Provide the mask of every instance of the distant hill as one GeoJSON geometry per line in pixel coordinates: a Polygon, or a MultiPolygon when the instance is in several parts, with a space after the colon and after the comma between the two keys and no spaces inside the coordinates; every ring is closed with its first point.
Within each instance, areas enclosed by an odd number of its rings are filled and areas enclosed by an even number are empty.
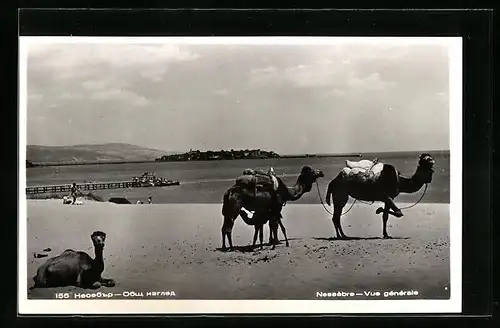
{"type": "Polygon", "coordinates": [[[108,143],[104,144],[61,146],[51,146],[27,145],[27,160],[35,164],[49,165],[52,164],[67,164],[90,163],[123,162],[146,161],[153,161],[157,158],[165,155],[176,154],[177,152],[157,150],[134,145],[122,143],[108,143]]]}

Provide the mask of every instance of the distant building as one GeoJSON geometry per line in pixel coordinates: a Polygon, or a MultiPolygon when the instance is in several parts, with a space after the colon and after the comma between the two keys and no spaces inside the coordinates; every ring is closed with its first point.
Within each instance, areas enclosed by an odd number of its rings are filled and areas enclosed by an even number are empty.
{"type": "Polygon", "coordinates": [[[263,151],[260,149],[248,150],[250,149],[240,150],[236,150],[232,149],[229,151],[225,150],[213,151],[209,150],[203,152],[199,150],[194,150],[190,149],[189,151],[183,154],[169,155],[165,155],[161,157],[156,159],[156,161],[191,161],[198,160],[196,161],[213,160],[228,160],[241,159],[274,158],[280,157],[278,154],[272,151],[263,151]]]}

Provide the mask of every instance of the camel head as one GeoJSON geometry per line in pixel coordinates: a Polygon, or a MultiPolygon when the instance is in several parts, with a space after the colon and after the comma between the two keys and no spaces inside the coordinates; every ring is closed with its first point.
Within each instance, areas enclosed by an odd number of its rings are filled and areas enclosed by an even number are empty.
{"type": "Polygon", "coordinates": [[[434,159],[430,154],[424,153],[425,154],[421,154],[419,160],[418,164],[418,168],[419,174],[422,179],[424,183],[430,183],[432,180],[432,178],[434,171],[433,167],[435,163],[434,159]]]}
{"type": "Polygon", "coordinates": [[[297,182],[303,185],[305,189],[304,191],[310,191],[313,183],[319,178],[324,177],[324,173],[320,170],[315,170],[308,166],[304,166],[302,169],[297,182]]]}
{"type": "Polygon", "coordinates": [[[106,236],[106,233],[105,233],[101,231],[94,231],[91,236],[91,237],[94,247],[99,248],[104,248],[106,236]]]}

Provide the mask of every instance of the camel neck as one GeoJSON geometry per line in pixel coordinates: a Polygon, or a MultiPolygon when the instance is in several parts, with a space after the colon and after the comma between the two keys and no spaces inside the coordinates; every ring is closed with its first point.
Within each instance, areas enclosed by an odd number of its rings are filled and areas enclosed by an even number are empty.
{"type": "Polygon", "coordinates": [[[421,169],[417,168],[417,171],[409,178],[401,176],[399,178],[399,190],[400,192],[409,193],[413,193],[417,191],[422,187],[424,183],[420,177],[420,170],[421,169]]]}
{"type": "Polygon", "coordinates": [[[288,195],[288,199],[285,199],[289,201],[294,201],[299,199],[304,193],[305,188],[301,183],[297,182],[293,187],[289,187],[288,190],[289,191],[288,195]]]}
{"type": "Polygon", "coordinates": [[[95,255],[94,261],[96,265],[103,266],[103,248],[101,247],[94,247],[95,255]]]}

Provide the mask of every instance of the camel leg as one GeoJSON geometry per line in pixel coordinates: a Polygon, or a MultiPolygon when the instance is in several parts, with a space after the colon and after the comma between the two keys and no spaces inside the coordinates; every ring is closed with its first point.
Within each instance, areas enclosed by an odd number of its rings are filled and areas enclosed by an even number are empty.
{"type": "Polygon", "coordinates": [[[387,197],[386,202],[386,206],[385,211],[387,211],[388,213],[393,215],[399,218],[400,217],[404,216],[403,215],[402,211],[397,207],[394,201],[391,197],[387,197]],[[394,211],[389,213],[389,211],[391,209],[394,211]]]}
{"type": "Polygon", "coordinates": [[[347,202],[348,198],[348,196],[344,196],[338,197],[340,196],[336,195],[333,202],[334,204],[334,211],[332,220],[334,224],[338,240],[339,239],[344,239],[348,238],[343,232],[341,225],[341,219],[342,211],[347,202]]]}
{"type": "Polygon", "coordinates": [[[82,276],[80,273],[77,277],[76,284],[77,287],[79,287],[83,288],[82,276]]]}
{"type": "MultiPolygon", "coordinates": [[[[283,224],[282,223],[281,218],[278,218],[278,223],[284,236],[286,244],[286,247],[289,247],[289,244],[286,233],[286,230],[283,224]]],[[[276,240],[278,239],[277,236],[277,228],[276,231],[276,240]]]]}
{"type": "Polygon", "coordinates": [[[278,224],[275,217],[272,217],[269,221],[270,236],[269,237],[269,245],[278,243],[278,224]]]}
{"type": "Polygon", "coordinates": [[[101,284],[99,280],[97,281],[92,280],[95,279],[91,273],[90,275],[90,271],[86,270],[84,270],[77,278],[77,286],[81,288],[88,289],[97,289],[101,287],[101,284]]]}
{"type": "Polygon", "coordinates": [[[232,229],[231,231],[227,233],[227,237],[229,245],[229,250],[231,251],[233,250],[232,237],[232,229]]]}
{"type": "Polygon", "coordinates": [[[276,218],[277,217],[272,217],[269,222],[270,230],[270,244],[274,245],[278,243],[279,243],[278,236],[278,222],[276,218]]]}
{"type": "MultiPolygon", "coordinates": [[[[402,213],[396,213],[390,210],[386,210],[387,214],[392,215],[396,217],[398,217],[398,218],[403,216],[402,213]]],[[[384,208],[380,207],[379,207],[376,212],[376,214],[379,214],[385,211],[384,208]]]]}
{"type": "Polygon", "coordinates": [[[101,283],[99,281],[95,281],[89,288],[90,289],[99,289],[101,287],[101,283]]]}
{"type": "Polygon", "coordinates": [[[334,209],[334,213],[332,217],[332,221],[335,229],[335,234],[336,232],[337,239],[340,239],[340,235],[338,226],[337,221],[341,221],[339,220],[341,219],[337,218],[337,213],[336,215],[335,211],[334,209]]]}
{"type": "Polygon", "coordinates": [[[224,229],[225,228],[220,229],[222,230],[222,250],[224,250],[225,252],[226,248],[225,240],[226,238],[226,233],[224,229]]]}
{"type": "Polygon", "coordinates": [[[338,206],[334,206],[333,214],[332,216],[332,220],[335,230],[336,235],[339,240],[340,238],[340,234],[338,226],[338,222],[340,222],[340,215],[342,211],[343,207],[340,207],[340,205],[338,206]]]}
{"type": "Polygon", "coordinates": [[[272,222],[270,219],[268,226],[269,224],[269,245],[271,245],[272,244],[274,239],[273,240],[274,236],[274,230],[273,232],[274,227],[272,222]]]}
{"type": "MultiPolygon", "coordinates": [[[[277,238],[278,230],[276,222],[274,222],[273,220],[272,225],[270,221],[270,228],[272,236],[270,240],[270,245],[272,245],[271,250],[274,250],[278,241],[278,236],[277,238]]],[[[274,218],[273,219],[274,221],[274,218]]]]}
{"type": "Polygon", "coordinates": [[[235,221],[240,214],[241,206],[242,208],[241,200],[238,194],[238,190],[230,189],[224,195],[223,200],[222,213],[223,217],[222,236],[222,250],[226,250],[225,239],[226,235],[228,240],[230,250],[233,251],[232,236],[232,231],[235,221]]]}
{"type": "Polygon", "coordinates": [[[387,223],[389,216],[389,210],[391,206],[392,205],[388,202],[386,202],[384,211],[382,215],[383,225],[383,237],[384,239],[388,239],[392,238],[387,234],[387,223]]]}
{"type": "Polygon", "coordinates": [[[99,280],[100,284],[106,287],[114,287],[115,285],[115,281],[112,279],[105,278],[101,277],[99,280]]]}
{"type": "Polygon", "coordinates": [[[254,228],[254,233],[252,247],[254,248],[256,244],[257,238],[259,232],[259,228],[258,225],[255,225],[254,228]]]}
{"type": "Polygon", "coordinates": [[[279,243],[278,236],[278,221],[280,220],[281,216],[282,203],[279,199],[278,195],[274,192],[272,198],[272,203],[269,214],[270,216],[269,223],[270,221],[270,228],[272,232],[270,243],[274,245],[279,243]]]}
{"type": "Polygon", "coordinates": [[[281,217],[282,217],[280,213],[279,213],[275,215],[272,215],[269,221],[270,221],[270,229],[271,233],[270,244],[272,244],[272,248],[270,249],[274,250],[276,245],[279,243],[278,232],[278,225],[282,227],[282,231],[285,237],[286,241],[286,245],[289,246],[288,241],[286,237],[286,233],[284,229],[284,227],[281,222],[281,217]]]}
{"type": "Polygon", "coordinates": [[[379,213],[385,212],[398,218],[402,217],[403,215],[402,211],[395,205],[394,201],[391,197],[387,197],[386,202],[385,200],[386,206],[385,208],[379,207],[378,209],[377,207],[376,214],[381,214],[379,213]],[[389,210],[392,209],[393,211],[389,210]]]}
{"type": "Polygon", "coordinates": [[[337,212],[338,213],[336,219],[338,227],[338,229],[340,233],[342,239],[348,239],[349,237],[344,234],[341,224],[341,216],[342,210],[340,207],[337,212]]]}
{"type": "Polygon", "coordinates": [[[260,248],[262,251],[263,247],[263,229],[264,225],[262,224],[260,225],[259,226],[259,234],[260,248]]]}
{"type": "Polygon", "coordinates": [[[231,250],[233,249],[232,238],[232,229],[234,225],[234,221],[231,217],[227,216],[225,216],[223,226],[221,230],[222,232],[222,250],[226,250],[225,237],[227,237],[229,245],[229,249],[231,250]]]}
{"type": "Polygon", "coordinates": [[[332,220],[334,224],[336,230],[337,238],[340,239],[344,239],[348,238],[344,233],[341,226],[341,215],[343,207],[339,206],[335,206],[334,209],[333,219],[332,220]]]}

